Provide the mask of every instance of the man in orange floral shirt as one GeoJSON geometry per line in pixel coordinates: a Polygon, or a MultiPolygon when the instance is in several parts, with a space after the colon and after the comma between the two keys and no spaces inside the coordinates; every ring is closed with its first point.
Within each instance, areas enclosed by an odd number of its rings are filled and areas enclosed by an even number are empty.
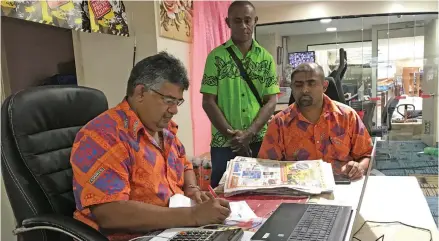
{"type": "Polygon", "coordinates": [[[185,68],[180,61],[166,53],[160,53],[140,61],[133,69],[128,82],[126,98],[118,105],[92,120],[80,130],[75,139],[71,156],[71,161],[73,172],[73,187],[77,210],[74,214],[75,218],[101,231],[111,240],[128,240],[152,230],[190,226],[199,226],[223,222],[230,212],[228,202],[222,199],[215,199],[212,195],[201,192],[197,185],[191,162],[187,160],[184,147],[176,135],[178,127],[171,119],[177,112],[177,107],[183,103],[183,91],[188,89],[189,83],[185,68]],[[194,208],[168,208],[170,197],[175,194],[184,194],[199,203],[194,208]]]}
{"type": "Polygon", "coordinates": [[[292,94],[296,101],[285,110],[277,114],[270,123],[259,154],[259,158],[267,159],[292,161],[321,159],[332,164],[335,172],[344,174],[353,180],[361,178],[368,166],[372,149],[372,140],[361,119],[351,107],[332,100],[324,94],[329,83],[325,80],[322,67],[314,63],[306,63],[301,65],[292,73],[291,82],[292,94]]]}

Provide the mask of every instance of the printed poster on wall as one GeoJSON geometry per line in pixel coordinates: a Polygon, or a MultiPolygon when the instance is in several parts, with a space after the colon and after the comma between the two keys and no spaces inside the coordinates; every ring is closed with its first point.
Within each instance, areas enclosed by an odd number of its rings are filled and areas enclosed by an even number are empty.
{"type": "Polygon", "coordinates": [[[7,1],[1,0],[1,12],[2,16],[11,17],[44,24],[65,28],[87,32],[94,32],[125,36],[129,35],[126,17],[125,8],[122,1],[93,1],[89,0],[85,1],[62,1],[58,0],[24,1],[7,1]]]}
{"type": "Polygon", "coordinates": [[[127,36],[129,35],[126,15],[125,11],[125,7],[122,1],[116,1],[88,0],[88,15],[90,20],[91,30],[93,32],[104,33],[116,35],[127,36]]]}
{"type": "Polygon", "coordinates": [[[90,31],[88,18],[83,10],[84,3],[79,1],[59,1],[48,0],[44,1],[2,1],[1,4],[2,16],[11,17],[55,26],[77,30],[86,31],[90,31]]]}
{"type": "Polygon", "coordinates": [[[160,24],[160,36],[186,42],[192,42],[193,34],[192,24],[193,14],[193,0],[158,0],[159,7],[157,16],[160,18],[158,20],[160,24]]]}

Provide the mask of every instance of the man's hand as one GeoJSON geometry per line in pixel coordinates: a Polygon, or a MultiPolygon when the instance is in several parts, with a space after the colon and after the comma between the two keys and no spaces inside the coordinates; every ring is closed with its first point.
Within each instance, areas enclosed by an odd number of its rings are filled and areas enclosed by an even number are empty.
{"type": "Polygon", "coordinates": [[[213,198],[203,203],[192,207],[192,211],[193,215],[191,215],[195,220],[196,226],[202,226],[210,224],[219,224],[223,223],[225,219],[229,216],[231,212],[230,209],[229,202],[223,199],[218,199],[213,198]]]}
{"type": "Polygon", "coordinates": [[[193,200],[198,204],[202,203],[211,199],[213,196],[207,194],[211,194],[201,191],[197,188],[193,187],[194,188],[187,188],[187,190],[185,190],[185,195],[193,200]]]}
{"type": "Polygon", "coordinates": [[[349,161],[348,163],[341,168],[341,172],[347,176],[352,180],[357,180],[361,178],[364,174],[364,170],[359,162],[353,161],[349,161]]]}
{"type": "Polygon", "coordinates": [[[250,142],[254,135],[254,134],[249,131],[245,130],[244,131],[240,130],[227,130],[229,134],[233,136],[231,140],[231,147],[233,151],[247,156],[251,156],[251,152],[249,146],[250,142]]]}

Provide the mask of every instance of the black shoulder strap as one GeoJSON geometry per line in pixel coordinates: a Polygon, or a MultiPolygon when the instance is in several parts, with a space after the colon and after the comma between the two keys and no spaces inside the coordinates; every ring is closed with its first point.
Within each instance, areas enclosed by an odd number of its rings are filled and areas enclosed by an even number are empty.
{"type": "Polygon", "coordinates": [[[239,70],[242,77],[246,82],[252,92],[256,98],[261,108],[264,105],[262,100],[258,93],[258,92],[255,86],[251,80],[250,79],[245,69],[244,68],[242,63],[237,56],[233,50],[231,46],[229,47],[226,48],[226,49],[229,53],[236,64],[239,70]]]}

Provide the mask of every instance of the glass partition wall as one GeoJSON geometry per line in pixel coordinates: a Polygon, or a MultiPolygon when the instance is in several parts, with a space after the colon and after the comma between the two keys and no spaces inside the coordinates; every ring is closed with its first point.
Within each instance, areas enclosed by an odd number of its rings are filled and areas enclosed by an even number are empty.
{"type": "Polygon", "coordinates": [[[345,98],[345,102],[355,108],[360,115],[367,114],[364,121],[370,131],[389,130],[385,137],[391,140],[420,140],[427,135],[434,142],[435,137],[431,130],[430,126],[436,123],[438,118],[437,104],[437,70],[438,58],[437,53],[439,49],[437,37],[437,13],[409,14],[351,17],[342,17],[276,24],[266,24],[256,27],[256,40],[272,54],[277,63],[280,84],[285,94],[280,99],[280,103],[287,104],[290,93],[289,86],[291,73],[295,66],[303,62],[317,62],[323,67],[326,76],[334,75],[340,67],[340,49],[344,49],[346,66],[341,81],[342,91],[345,98]]]}

